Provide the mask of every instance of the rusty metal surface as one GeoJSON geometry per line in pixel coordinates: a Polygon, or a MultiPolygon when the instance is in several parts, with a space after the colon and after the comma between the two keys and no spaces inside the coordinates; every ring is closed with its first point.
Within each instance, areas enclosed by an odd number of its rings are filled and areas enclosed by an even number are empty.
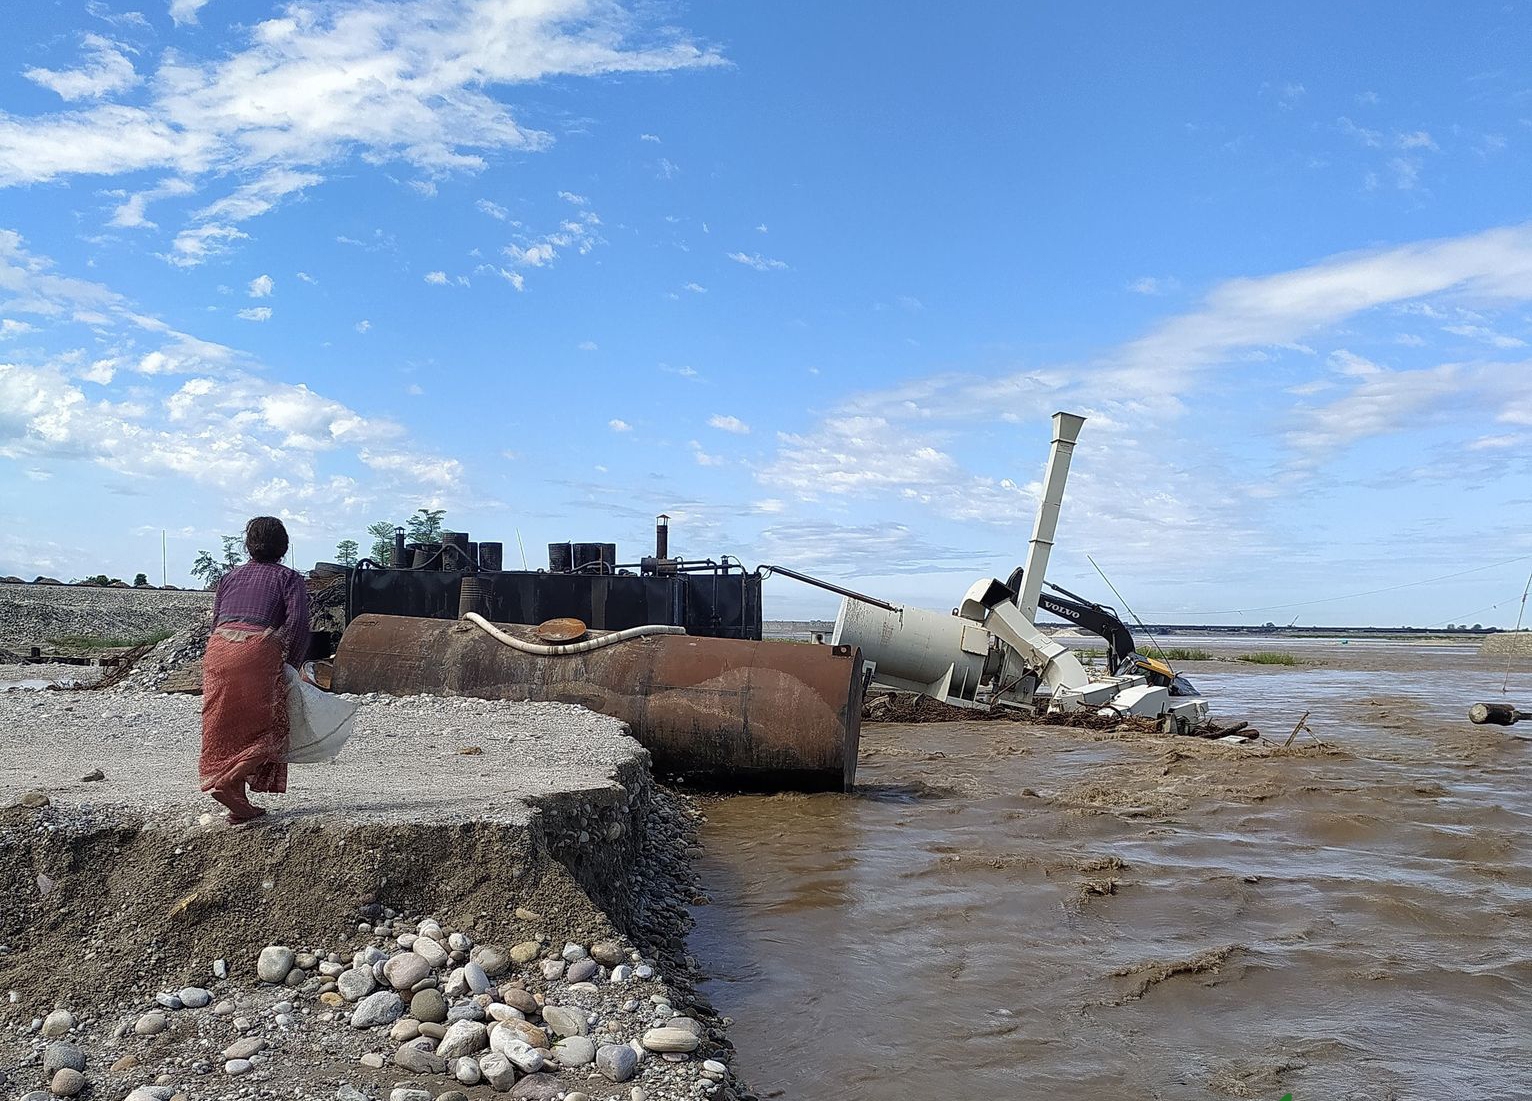
{"type": "MultiPolygon", "coordinates": [[[[736,786],[850,790],[854,781],[861,714],[860,653],[852,648],[671,635],[646,637],[576,655],[548,658],[525,654],[499,643],[473,626],[438,620],[364,614],[350,623],[334,660],[334,690],[345,693],[438,694],[579,704],[622,720],[651,753],[659,770],[721,781],[736,786]]],[[[533,627],[497,624],[515,636],[533,639],[533,627]]]]}
{"type": "Polygon", "coordinates": [[[534,633],[539,640],[549,643],[564,643],[576,641],[584,638],[588,632],[587,625],[580,619],[569,617],[561,617],[545,621],[536,627],[534,633]]]}

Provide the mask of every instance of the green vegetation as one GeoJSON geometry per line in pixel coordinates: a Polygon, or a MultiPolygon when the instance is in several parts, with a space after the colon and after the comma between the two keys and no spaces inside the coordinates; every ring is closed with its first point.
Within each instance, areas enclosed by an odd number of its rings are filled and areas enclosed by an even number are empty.
{"type": "Polygon", "coordinates": [[[202,579],[205,589],[213,590],[227,573],[243,563],[242,538],[235,536],[222,536],[222,560],[215,559],[207,550],[200,551],[190,572],[193,576],[202,579]]]}
{"type": "Polygon", "coordinates": [[[393,543],[395,525],[389,520],[381,520],[369,526],[366,533],[373,538],[369,556],[375,564],[387,566],[390,562],[393,543]]]}
{"type": "Polygon", "coordinates": [[[1293,654],[1285,652],[1274,652],[1265,651],[1242,654],[1237,656],[1236,660],[1257,664],[1269,665],[1292,666],[1302,664],[1293,654]]]}
{"type": "Polygon", "coordinates": [[[1075,657],[1082,659],[1103,659],[1107,656],[1104,649],[1087,648],[1074,650],[1075,657]]]}
{"type": "Polygon", "coordinates": [[[51,646],[71,649],[94,650],[117,648],[127,648],[155,644],[168,638],[175,632],[167,629],[162,629],[140,637],[124,638],[100,635],[80,634],[73,634],[58,636],[48,640],[51,646]]]}
{"type": "Polygon", "coordinates": [[[406,537],[408,542],[423,544],[437,543],[441,541],[445,510],[420,508],[406,520],[406,537]]]}
{"type": "Polygon", "coordinates": [[[1179,661],[1210,661],[1215,660],[1215,656],[1210,652],[1206,650],[1194,648],[1170,647],[1163,651],[1164,660],[1172,662],[1179,661]]]}
{"type": "Polygon", "coordinates": [[[336,547],[336,562],[341,565],[348,566],[355,566],[358,560],[359,544],[354,540],[346,539],[338,543],[336,547]]]}

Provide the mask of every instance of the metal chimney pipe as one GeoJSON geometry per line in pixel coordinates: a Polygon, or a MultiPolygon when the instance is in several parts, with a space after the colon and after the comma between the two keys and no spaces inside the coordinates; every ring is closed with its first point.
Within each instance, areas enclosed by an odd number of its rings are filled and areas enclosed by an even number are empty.
{"type": "Polygon", "coordinates": [[[669,516],[661,513],[656,519],[656,548],[655,557],[662,560],[668,558],[668,536],[669,516]]]}
{"type": "Polygon", "coordinates": [[[1043,483],[1041,498],[1026,558],[1021,591],[1017,597],[1017,603],[1027,623],[1035,622],[1040,595],[1056,531],[1060,508],[1074,447],[1085,417],[1061,411],[1053,414],[1053,437],[1043,483]]]}

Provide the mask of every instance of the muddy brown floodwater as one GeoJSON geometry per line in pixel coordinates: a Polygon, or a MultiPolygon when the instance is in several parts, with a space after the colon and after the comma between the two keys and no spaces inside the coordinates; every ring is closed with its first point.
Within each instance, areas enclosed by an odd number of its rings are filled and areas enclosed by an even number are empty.
{"type": "MultiPolygon", "coordinates": [[[[1498,697],[1505,661],[1479,658],[1473,646],[1384,643],[1230,643],[1175,639],[1229,652],[1287,649],[1312,664],[1289,668],[1202,662],[1185,667],[1221,719],[1245,718],[1280,743],[1304,709],[1321,744],[1301,735],[1291,750],[1139,735],[1122,738],[1018,724],[867,725],[856,795],[733,797],[709,803],[703,876],[714,904],[697,908],[692,949],[712,977],[705,989],[720,1011],[733,1016],[740,1071],[764,1096],[845,1101],[908,1101],[953,1098],[1183,1098],[1408,1099],[1532,1098],[1532,742],[1465,721],[1470,702],[1498,697]]],[[[1532,662],[1517,660],[1509,698],[1532,703],[1532,662]]]]}

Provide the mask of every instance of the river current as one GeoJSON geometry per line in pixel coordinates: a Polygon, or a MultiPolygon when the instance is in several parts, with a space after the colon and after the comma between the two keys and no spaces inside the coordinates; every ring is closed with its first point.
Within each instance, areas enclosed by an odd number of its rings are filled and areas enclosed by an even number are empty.
{"type": "Polygon", "coordinates": [[[1529,1098],[1532,1081],[1532,742],[1514,736],[1532,730],[1471,727],[1465,710],[1480,697],[1532,704],[1532,663],[1520,658],[1501,697],[1505,660],[1479,657],[1472,647],[1330,642],[1297,647],[1305,665],[1289,668],[1210,662],[1186,667],[1221,719],[1247,718],[1267,736],[1253,747],[1146,735],[1120,736],[998,722],[865,726],[855,795],[738,796],[707,802],[702,873],[713,904],[696,908],[692,950],[711,977],[703,988],[720,1012],[733,1016],[740,1074],[764,1097],[880,1101],[950,1098],[1350,1098],[1529,1098]],[[1310,730],[1278,749],[1305,710],[1310,730]]]}

